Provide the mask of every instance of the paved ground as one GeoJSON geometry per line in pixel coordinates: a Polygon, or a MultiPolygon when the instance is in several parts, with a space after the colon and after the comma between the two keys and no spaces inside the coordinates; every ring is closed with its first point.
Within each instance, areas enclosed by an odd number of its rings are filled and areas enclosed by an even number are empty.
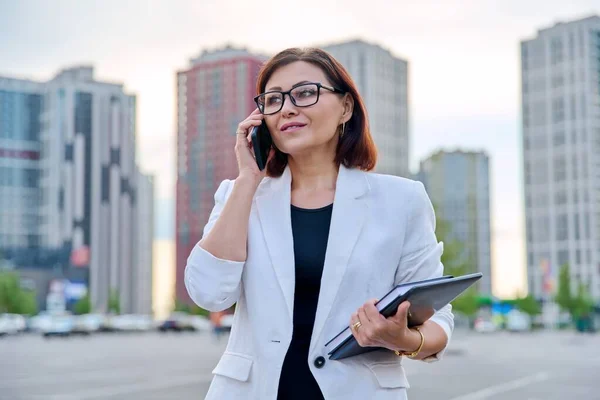
{"type": "MultiPolygon", "coordinates": [[[[226,338],[219,343],[207,334],[148,334],[100,335],[94,337],[45,340],[33,335],[18,337],[0,338],[0,400],[85,400],[92,399],[115,400],[203,399],[211,377],[210,372],[224,348],[226,338]]],[[[432,364],[410,361],[406,365],[411,385],[409,396],[411,400],[501,400],[600,399],[600,335],[578,335],[574,333],[557,333],[543,332],[525,335],[501,333],[485,335],[458,333],[452,347],[443,362],[432,364]]]]}

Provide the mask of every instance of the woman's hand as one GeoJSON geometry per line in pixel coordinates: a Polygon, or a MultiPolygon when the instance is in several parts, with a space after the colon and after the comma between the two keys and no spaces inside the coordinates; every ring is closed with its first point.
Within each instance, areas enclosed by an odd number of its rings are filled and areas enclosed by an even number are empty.
{"type": "Polygon", "coordinates": [[[378,300],[370,300],[358,309],[352,316],[350,322],[351,331],[361,347],[383,347],[393,351],[408,352],[412,352],[419,348],[421,340],[421,335],[417,332],[408,328],[407,322],[407,318],[410,302],[404,302],[399,305],[396,314],[386,319],[377,309],[375,304],[378,300]],[[356,324],[360,322],[358,326],[356,324]]]}
{"type": "MultiPolygon", "coordinates": [[[[253,127],[260,125],[264,117],[256,108],[248,117],[239,124],[236,133],[236,139],[235,152],[238,165],[239,177],[251,179],[258,184],[266,174],[266,168],[262,171],[259,170],[254,155],[250,133],[253,127]]],[[[271,156],[271,150],[269,156],[271,156]]]]}

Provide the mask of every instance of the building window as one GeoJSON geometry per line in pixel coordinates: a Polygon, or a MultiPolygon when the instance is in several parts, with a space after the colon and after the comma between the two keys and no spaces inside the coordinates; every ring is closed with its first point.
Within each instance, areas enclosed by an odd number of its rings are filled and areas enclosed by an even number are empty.
{"type": "Polygon", "coordinates": [[[549,240],[550,236],[549,234],[550,230],[549,221],[549,217],[547,216],[542,216],[544,217],[539,217],[537,220],[537,226],[536,233],[535,237],[538,242],[546,242],[549,240]]]}
{"type": "Polygon", "coordinates": [[[566,190],[562,189],[560,189],[556,191],[555,196],[555,204],[558,205],[563,205],[567,203],[567,197],[566,190]]]}
{"type": "Polygon", "coordinates": [[[564,130],[560,129],[554,131],[553,139],[553,143],[555,147],[560,146],[565,144],[565,134],[564,130]]]}
{"type": "Polygon", "coordinates": [[[528,264],[529,266],[533,266],[534,264],[534,256],[533,252],[529,251],[531,252],[528,252],[528,264]]]}
{"type": "Polygon", "coordinates": [[[562,266],[568,263],[569,261],[569,254],[568,250],[559,250],[557,256],[557,261],[559,266],[562,266]]]}
{"type": "Polygon", "coordinates": [[[560,37],[555,37],[551,39],[550,46],[550,56],[552,65],[558,64],[559,63],[563,61],[563,45],[560,37]]]}
{"type": "Polygon", "coordinates": [[[552,104],[552,121],[555,123],[561,122],[565,119],[564,100],[562,97],[557,98],[553,99],[552,104]]]}
{"type": "Polygon", "coordinates": [[[586,239],[590,239],[591,235],[590,226],[590,220],[589,215],[590,214],[586,213],[583,220],[584,224],[584,230],[585,234],[584,238],[586,239]]]}
{"type": "Polygon", "coordinates": [[[557,182],[561,182],[565,180],[566,178],[566,168],[565,157],[561,155],[560,155],[556,157],[555,156],[554,169],[554,181],[557,182]]]}
{"type": "Polygon", "coordinates": [[[568,239],[568,228],[567,215],[565,214],[559,214],[556,218],[556,240],[563,241],[568,239]]]}

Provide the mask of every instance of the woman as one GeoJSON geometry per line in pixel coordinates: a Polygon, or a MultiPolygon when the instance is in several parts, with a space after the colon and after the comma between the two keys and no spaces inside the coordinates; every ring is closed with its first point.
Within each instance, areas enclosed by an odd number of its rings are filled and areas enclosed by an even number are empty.
{"type": "Polygon", "coordinates": [[[441,263],[442,244],[436,241],[433,209],[421,183],[402,178],[371,173],[377,159],[362,99],[346,70],[330,54],[318,49],[288,49],[277,54],[262,67],[257,84],[257,109],[239,124],[235,149],[239,168],[235,181],[223,180],[215,195],[215,205],[204,231],[203,238],[190,254],[185,273],[185,283],[190,296],[199,306],[212,311],[225,310],[237,302],[233,325],[227,348],[215,369],[207,399],[405,399],[408,386],[401,361],[406,352],[416,359],[437,360],[443,353],[453,329],[453,316],[449,306],[439,311],[419,329],[409,329],[406,324],[408,304],[401,304],[395,316],[387,320],[378,313],[373,299],[386,293],[397,283],[441,276],[444,269],[441,263]],[[329,360],[324,345],[348,324],[361,346],[377,346],[385,349],[336,361],[329,360]],[[266,170],[259,171],[247,133],[265,121],[274,143],[266,170]]]}

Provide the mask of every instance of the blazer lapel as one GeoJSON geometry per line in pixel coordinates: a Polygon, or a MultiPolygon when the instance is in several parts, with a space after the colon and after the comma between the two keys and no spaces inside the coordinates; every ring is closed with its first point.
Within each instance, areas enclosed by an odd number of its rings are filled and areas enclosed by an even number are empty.
{"type": "Polygon", "coordinates": [[[291,174],[288,166],[280,178],[271,179],[270,186],[266,188],[265,194],[259,194],[256,198],[257,209],[262,230],[274,270],[283,294],[289,314],[290,322],[293,318],[293,312],[295,276],[295,264],[293,240],[291,222],[291,174]]]}
{"type": "Polygon", "coordinates": [[[369,190],[366,174],[360,170],[350,169],[340,166],[336,187],[328,241],[317,309],[310,347],[311,351],[316,344],[330,312],[346,270],[348,262],[361,231],[367,214],[368,204],[366,200],[366,194],[369,190]]]}

